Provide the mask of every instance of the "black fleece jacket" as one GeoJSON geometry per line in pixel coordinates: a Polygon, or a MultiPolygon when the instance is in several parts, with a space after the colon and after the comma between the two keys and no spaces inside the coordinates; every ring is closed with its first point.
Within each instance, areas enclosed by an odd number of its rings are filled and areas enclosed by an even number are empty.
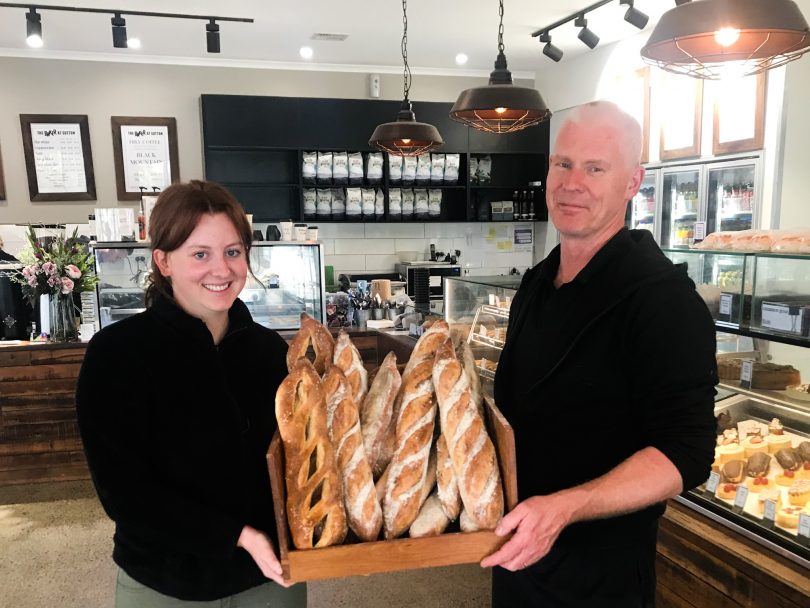
{"type": "MultiPolygon", "coordinates": [[[[495,384],[496,402],[514,428],[516,437],[518,483],[520,499],[551,493],[598,478],[645,446],[658,448],[679,470],[686,490],[704,481],[710,472],[715,440],[713,401],[716,374],[714,326],[708,310],[682,266],[675,266],[664,256],[648,232],[621,230],[598,252],[574,280],[555,289],[552,283],[559,266],[559,247],[525,275],[512,304],[506,343],[498,367],[495,384]]],[[[564,530],[557,543],[611,542],[644,537],[664,508],[661,503],[628,515],[573,524],[564,530]]]]}
{"type": "Polygon", "coordinates": [[[76,400],[80,430],[93,481],[105,511],[116,524],[113,557],[116,563],[136,580],[164,594],[186,600],[213,600],[237,593],[267,581],[246,551],[236,546],[242,528],[248,524],[269,534],[275,543],[274,515],[265,455],[275,428],[274,395],[286,372],[286,343],[273,331],[254,323],[245,305],[238,298],[229,311],[229,332],[217,346],[205,325],[166,299],[159,299],[145,312],[110,326],[95,335],[88,346],[77,385],[76,400]]]}

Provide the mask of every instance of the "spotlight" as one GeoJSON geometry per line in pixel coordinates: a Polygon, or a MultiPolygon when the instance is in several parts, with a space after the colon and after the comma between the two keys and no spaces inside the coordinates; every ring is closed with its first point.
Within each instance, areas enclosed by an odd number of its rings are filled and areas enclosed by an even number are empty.
{"type": "Polygon", "coordinates": [[[127,41],[127,47],[131,49],[140,49],[142,46],[141,42],[139,38],[128,38],[127,41]]]}
{"type": "Polygon", "coordinates": [[[306,46],[299,48],[299,55],[304,59],[310,59],[313,57],[314,53],[313,49],[310,47],[306,46]]]}
{"type": "Polygon", "coordinates": [[[578,38],[591,49],[595,48],[598,44],[600,39],[596,34],[587,27],[587,21],[583,14],[576,18],[574,22],[574,26],[582,28],[578,34],[578,38]]]}
{"type": "Polygon", "coordinates": [[[115,13],[113,18],[111,20],[112,28],[113,44],[114,48],[128,48],[127,40],[126,23],[125,19],[121,17],[120,13],[115,13]]]}
{"type": "Polygon", "coordinates": [[[545,44],[542,51],[544,55],[556,62],[559,62],[563,56],[563,51],[551,43],[551,36],[547,33],[542,33],[539,37],[539,41],[545,44]]]}
{"type": "Polygon", "coordinates": [[[638,9],[634,7],[634,0],[620,0],[620,5],[629,5],[629,7],[625,13],[624,20],[639,29],[645,29],[650,17],[638,9]]]}
{"type": "Polygon", "coordinates": [[[26,26],[27,34],[26,43],[33,48],[40,48],[43,46],[41,22],[41,15],[37,13],[35,8],[30,8],[28,13],[26,15],[26,26]]]}
{"type": "Polygon", "coordinates": [[[220,41],[219,26],[212,18],[206,26],[207,52],[212,53],[220,53],[220,41]]]}

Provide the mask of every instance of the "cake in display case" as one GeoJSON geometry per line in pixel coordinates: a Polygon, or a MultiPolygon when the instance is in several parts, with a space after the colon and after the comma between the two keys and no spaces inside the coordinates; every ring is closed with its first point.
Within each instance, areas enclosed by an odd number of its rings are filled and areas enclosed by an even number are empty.
{"type": "MultiPolygon", "coordinates": [[[[256,322],[275,330],[296,329],[300,326],[300,313],[305,312],[316,319],[325,320],[324,293],[324,270],[322,245],[315,242],[254,242],[250,255],[252,275],[249,273],[244,287],[239,296],[246,304],[256,322]]],[[[151,269],[151,252],[148,243],[134,242],[116,242],[112,243],[96,243],[92,245],[99,282],[97,286],[98,314],[100,328],[145,310],[145,291],[151,269]]]]}

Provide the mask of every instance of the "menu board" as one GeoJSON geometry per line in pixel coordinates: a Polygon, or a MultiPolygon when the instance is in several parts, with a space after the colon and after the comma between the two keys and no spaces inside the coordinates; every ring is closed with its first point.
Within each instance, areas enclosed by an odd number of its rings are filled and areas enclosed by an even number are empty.
{"type": "Polygon", "coordinates": [[[35,169],[39,193],[64,193],[85,192],[87,188],[80,125],[76,123],[31,123],[30,127],[35,169]]]}
{"type": "Polygon", "coordinates": [[[121,133],[125,186],[126,192],[139,192],[141,186],[151,190],[155,188],[162,189],[172,183],[171,175],[169,143],[169,129],[165,126],[148,126],[126,125],[120,127],[121,133]]]}

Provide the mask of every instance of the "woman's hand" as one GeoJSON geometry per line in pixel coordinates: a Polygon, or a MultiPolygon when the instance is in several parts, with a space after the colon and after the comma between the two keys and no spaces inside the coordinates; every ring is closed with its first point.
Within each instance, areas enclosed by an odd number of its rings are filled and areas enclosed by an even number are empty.
{"type": "Polygon", "coordinates": [[[281,565],[275,554],[273,544],[265,534],[258,530],[249,526],[245,526],[242,531],[238,540],[237,545],[247,551],[265,576],[282,586],[288,588],[294,584],[286,581],[283,578],[281,565]]]}

